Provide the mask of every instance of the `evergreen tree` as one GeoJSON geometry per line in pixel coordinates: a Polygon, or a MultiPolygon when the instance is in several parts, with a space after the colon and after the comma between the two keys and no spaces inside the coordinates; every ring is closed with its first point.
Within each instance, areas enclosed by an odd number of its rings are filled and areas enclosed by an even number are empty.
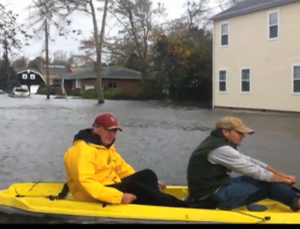
{"type": "Polygon", "coordinates": [[[14,87],[20,86],[20,82],[19,82],[17,74],[14,68],[3,64],[4,61],[2,59],[0,66],[0,89],[7,92],[9,94],[14,87]]]}
{"type": "Polygon", "coordinates": [[[8,93],[10,93],[13,88],[17,86],[20,86],[20,82],[19,82],[17,74],[14,68],[14,67],[11,66],[8,55],[8,45],[7,41],[4,41],[3,44],[4,52],[2,60],[0,62],[0,89],[7,92],[8,93]]]}

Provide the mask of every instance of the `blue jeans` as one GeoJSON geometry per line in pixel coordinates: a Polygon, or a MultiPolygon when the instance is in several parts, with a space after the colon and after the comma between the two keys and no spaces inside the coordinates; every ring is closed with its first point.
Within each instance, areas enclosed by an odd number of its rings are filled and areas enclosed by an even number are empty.
{"type": "Polygon", "coordinates": [[[277,201],[281,203],[290,207],[292,211],[299,211],[298,201],[299,199],[299,194],[290,187],[282,183],[268,182],[260,181],[249,177],[243,176],[239,176],[241,177],[232,178],[233,180],[231,184],[222,187],[217,191],[215,195],[219,202],[218,208],[225,210],[230,210],[242,206],[248,205],[267,198],[277,201]]]}

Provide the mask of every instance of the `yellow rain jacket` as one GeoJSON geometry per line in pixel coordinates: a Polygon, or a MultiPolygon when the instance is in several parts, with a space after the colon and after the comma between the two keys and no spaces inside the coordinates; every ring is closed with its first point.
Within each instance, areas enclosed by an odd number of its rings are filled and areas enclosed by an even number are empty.
{"type": "Polygon", "coordinates": [[[120,205],[123,193],[114,188],[104,186],[107,185],[117,183],[121,181],[121,179],[136,172],[130,165],[125,162],[115,149],[113,144],[107,148],[101,144],[99,136],[93,134],[91,129],[80,130],[74,138],[73,146],[66,151],[64,158],[68,186],[71,193],[76,200],[85,201],[89,201],[91,202],[97,200],[108,203],[120,205]]]}

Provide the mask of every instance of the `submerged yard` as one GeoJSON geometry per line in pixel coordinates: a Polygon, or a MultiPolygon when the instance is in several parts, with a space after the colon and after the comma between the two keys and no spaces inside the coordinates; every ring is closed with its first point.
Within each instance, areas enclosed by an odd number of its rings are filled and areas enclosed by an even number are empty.
{"type": "MultiPolygon", "coordinates": [[[[239,149],[243,152],[266,162],[277,168],[293,175],[300,179],[300,171],[299,167],[300,155],[299,151],[300,147],[300,124],[298,115],[286,114],[269,114],[226,111],[213,111],[196,108],[176,107],[167,103],[157,102],[109,101],[100,106],[96,106],[96,101],[72,99],[67,100],[61,99],[52,99],[47,101],[44,96],[34,96],[28,99],[17,99],[9,98],[5,95],[0,95],[0,123],[1,127],[0,176],[0,188],[6,188],[10,183],[24,181],[64,181],[63,153],[71,145],[74,134],[80,129],[90,127],[95,116],[102,112],[111,112],[119,119],[124,131],[117,136],[116,147],[120,154],[137,169],[150,168],[156,171],[161,180],[169,184],[186,184],[186,168],[189,155],[199,142],[205,138],[218,118],[229,115],[234,115],[242,119],[257,132],[252,136],[246,137],[244,145],[239,149]]],[[[25,218],[11,217],[0,215],[0,222],[23,222],[25,218]]]]}

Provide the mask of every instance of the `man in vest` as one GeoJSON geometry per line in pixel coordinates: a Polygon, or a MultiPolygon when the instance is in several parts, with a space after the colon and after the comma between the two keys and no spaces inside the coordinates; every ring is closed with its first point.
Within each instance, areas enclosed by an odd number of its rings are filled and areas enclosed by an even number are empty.
{"type": "Polygon", "coordinates": [[[260,161],[240,153],[236,147],[240,145],[246,134],[254,134],[253,130],[245,126],[240,119],[233,117],[223,117],[216,123],[216,127],[210,134],[193,152],[189,160],[187,171],[187,175],[189,194],[189,199],[195,202],[200,202],[206,199],[214,200],[215,207],[225,210],[230,210],[242,206],[251,204],[264,199],[269,198],[282,203],[290,207],[292,211],[299,211],[300,207],[299,194],[290,187],[295,183],[295,177],[283,173],[260,161]],[[243,175],[233,178],[228,174],[232,171],[243,175]]]}

